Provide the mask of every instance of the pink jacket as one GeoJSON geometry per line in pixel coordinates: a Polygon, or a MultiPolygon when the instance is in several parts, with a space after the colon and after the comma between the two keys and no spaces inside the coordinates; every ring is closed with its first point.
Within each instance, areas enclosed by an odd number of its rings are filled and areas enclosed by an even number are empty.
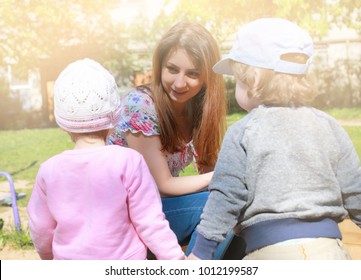
{"type": "Polygon", "coordinates": [[[34,188],[27,208],[29,217],[29,226],[32,239],[36,249],[42,259],[110,259],[114,260],[127,259],[146,259],[147,246],[158,259],[184,259],[184,254],[162,211],[162,207],[160,197],[154,181],[142,156],[133,149],[113,145],[88,149],[69,150],[51,158],[42,164],[38,172],[34,188]]]}

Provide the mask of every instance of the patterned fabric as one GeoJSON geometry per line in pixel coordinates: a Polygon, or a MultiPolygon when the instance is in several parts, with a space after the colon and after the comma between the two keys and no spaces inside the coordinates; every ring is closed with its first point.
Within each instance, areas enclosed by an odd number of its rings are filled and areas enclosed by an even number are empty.
{"type": "MultiPolygon", "coordinates": [[[[128,144],[125,138],[125,132],[137,133],[140,132],[147,136],[158,135],[160,134],[158,126],[158,119],[151,94],[152,93],[138,89],[134,89],[123,97],[121,107],[121,120],[120,122],[108,139],[108,143],[128,147],[128,144]]],[[[191,140],[183,149],[181,152],[171,153],[166,153],[169,168],[172,176],[178,176],[181,171],[193,161],[196,170],[196,162],[195,158],[197,155],[191,140]]]]}

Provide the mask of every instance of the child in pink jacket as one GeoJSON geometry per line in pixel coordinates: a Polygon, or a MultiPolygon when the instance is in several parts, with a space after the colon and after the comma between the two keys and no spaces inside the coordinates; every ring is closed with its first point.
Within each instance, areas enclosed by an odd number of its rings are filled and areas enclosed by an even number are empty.
{"type": "Polygon", "coordinates": [[[29,225],[31,236],[36,249],[42,259],[135,259],[139,260],[146,259],[147,248],[154,253],[157,259],[184,259],[184,255],[175,235],[170,229],[163,213],[160,197],[154,181],[142,156],[134,150],[116,145],[106,146],[105,141],[112,128],[119,123],[120,111],[120,99],[115,81],[111,74],[95,61],[88,59],[83,59],[70,64],[59,76],[54,85],[54,113],[57,124],[70,135],[75,144],[74,149],[65,151],[49,159],[42,164],[38,172],[34,188],[28,205],[29,225]]]}

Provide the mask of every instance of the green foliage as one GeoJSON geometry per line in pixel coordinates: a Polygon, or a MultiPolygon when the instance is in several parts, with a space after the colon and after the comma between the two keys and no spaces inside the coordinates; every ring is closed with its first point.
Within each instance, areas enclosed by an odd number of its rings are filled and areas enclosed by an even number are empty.
{"type": "Polygon", "coordinates": [[[199,21],[207,26],[220,43],[230,38],[241,24],[257,18],[274,16],[292,19],[308,30],[312,34],[320,38],[325,35],[332,25],[344,25],[360,30],[361,14],[361,2],[350,0],[336,0],[332,1],[316,0],[232,0],[225,2],[221,0],[179,0],[176,9],[170,13],[164,9],[170,1],[165,1],[166,5],[160,11],[154,22],[147,19],[141,9],[135,22],[129,27],[119,21],[115,21],[112,13],[120,6],[120,1],[116,0],[103,1],[99,0],[46,0],[33,0],[29,1],[7,0],[0,3],[0,28],[1,32],[0,49],[0,62],[6,60],[15,63],[14,68],[20,74],[26,75],[28,70],[39,66],[44,58],[51,58],[60,54],[68,48],[77,51],[78,57],[83,53],[89,53],[111,68],[122,81],[126,82],[130,75],[133,63],[143,56],[145,49],[146,55],[145,59],[152,54],[151,49],[162,34],[177,21],[184,19],[199,21]],[[128,46],[140,46],[143,50],[143,54],[129,51],[128,46]]]}
{"type": "Polygon", "coordinates": [[[15,70],[17,75],[27,75],[27,70],[35,68],[40,66],[44,58],[51,58],[70,47],[74,49],[76,46],[80,51],[79,56],[84,52],[92,54],[101,61],[117,59],[120,56],[125,55],[126,48],[122,38],[119,38],[122,28],[121,24],[113,22],[110,11],[116,7],[120,2],[116,0],[105,1],[99,0],[84,0],[80,1],[66,0],[62,1],[52,0],[46,1],[42,0],[22,1],[12,0],[2,1],[0,8],[0,29],[2,33],[0,44],[1,62],[5,56],[7,60],[15,63],[13,70],[15,70]],[[114,51],[120,46],[123,48],[115,53],[118,53],[114,58],[114,51]]]}
{"type": "Polygon", "coordinates": [[[28,229],[24,230],[24,229],[20,232],[18,232],[15,228],[7,229],[3,228],[0,232],[0,248],[4,247],[6,245],[13,247],[17,249],[32,249],[34,248],[32,240],[28,229]]]}
{"type": "Polygon", "coordinates": [[[337,26],[343,26],[345,25],[360,31],[361,29],[361,3],[360,1],[350,0],[338,0],[337,2],[336,0],[336,5],[330,5],[332,18],[331,16],[330,20],[333,24],[337,26]]]}
{"type": "Polygon", "coordinates": [[[315,37],[321,38],[326,35],[332,25],[344,25],[356,29],[360,27],[360,11],[361,1],[343,0],[328,1],[320,0],[255,0],[251,1],[245,0],[233,0],[225,2],[221,0],[202,0],[194,1],[180,0],[176,10],[174,16],[178,18],[195,19],[205,24],[218,39],[221,42],[230,37],[240,25],[255,19],[263,17],[281,17],[291,19],[306,29],[315,37]]]}

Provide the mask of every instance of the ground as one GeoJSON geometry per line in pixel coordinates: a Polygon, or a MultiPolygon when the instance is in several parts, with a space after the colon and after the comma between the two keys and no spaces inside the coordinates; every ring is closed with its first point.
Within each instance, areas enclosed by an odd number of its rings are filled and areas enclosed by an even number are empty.
{"type": "Polygon", "coordinates": [[[39,256],[38,255],[35,250],[25,250],[15,249],[7,247],[5,247],[1,249],[0,254],[0,260],[40,260],[39,256]]]}
{"type": "MultiPolygon", "coordinates": [[[[36,260],[40,259],[38,255],[34,249],[30,250],[25,250],[15,249],[8,246],[2,247],[4,246],[0,245],[0,260],[36,260]]],[[[13,209],[12,207],[0,206],[0,216],[4,221],[4,227],[8,228],[12,227],[14,228],[15,226],[14,222],[13,209]]],[[[28,217],[27,216],[25,207],[18,207],[18,210],[22,227],[23,228],[27,228],[28,217]]],[[[20,180],[14,183],[15,188],[16,190],[21,189],[32,188],[32,186],[29,182],[20,180]]],[[[0,195],[4,194],[8,194],[10,189],[9,187],[9,183],[6,181],[0,183],[0,195]]]]}

